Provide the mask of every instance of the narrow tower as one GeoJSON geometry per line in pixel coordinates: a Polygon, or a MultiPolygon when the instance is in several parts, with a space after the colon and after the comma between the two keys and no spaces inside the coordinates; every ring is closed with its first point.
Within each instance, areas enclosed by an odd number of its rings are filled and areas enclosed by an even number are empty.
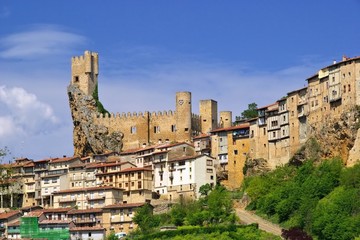
{"type": "Polygon", "coordinates": [[[189,92],[177,92],[176,95],[176,139],[178,142],[185,141],[190,141],[192,136],[192,127],[191,122],[192,112],[191,97],[191,93],[189,92]]]}
{"type": "Polygon", "coordinates": [[[83,56],[73,57],[71,65],[71,85],[78,85],[80,90],[87,95],[91,95],[93,94],[98,82],[98,53],[87,51],[85,51],[83,56]]]}
{"type": "Polygon", "coordinates": [[[200,100],[200,104],[199,108],[201,121],[201,132],[203,133],[207,133],[211,131],[212,130],[217,128],[218,119],[217,114],[217,102],[214,100],[210,99],[208,100],[200,100]]]}
{"type": "Polygon", "coordinates": [[[219,125],[220,125],[219,127],[223,128],[227,128],[232,126],[232,112],[230,111],[220,111],[220,120],[219,125]]]}

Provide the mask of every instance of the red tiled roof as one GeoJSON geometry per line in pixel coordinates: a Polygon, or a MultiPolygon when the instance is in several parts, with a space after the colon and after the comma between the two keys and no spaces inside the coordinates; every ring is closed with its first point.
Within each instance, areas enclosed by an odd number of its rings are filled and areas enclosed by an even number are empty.
{"type": "Polygon", "coordinates": [[[18,215],[16,214],[20,214],[22,213],[18,210],[12,210],[14,211],[5,212],[0,214],[0,219],[7,219],[11,217],[18,215]]]}
{"type": "Polygon", "coordinates": [[[34,212],[52,213],[59,212],[67,212],[73,209],[74,208],[50,208],[48,209],[41,209],[33,211],[34,212]]]}
{"type": "Polygon", "coordinates": [[[173,159],[169,159],[168,162],[171,162],[180,161],[194,159],[199,156],[201,155],[197,155],[195,156],[185,156],[173,159]]]}
{"type": "Polygon", "coordinates": [[[59,158],[55,158],[51,159],[51,163],[55,163],[64,162],[70,161],[78,159],[80,160],[80,158],[75,156],[71,157],[67,157],[59,158]]]}
{"type": "Polygon", "coordinates": [[[8,227],[13,226],[20,226],[20,221],[18,220],[12,223],[8,223],[7,225],[8,227]]]}
{"type": "Polygon", "coordinates": [[[220,132],[226,131],[230,131],[240,129],[246,128],[250,127],[250,124],[248,123],[244,123],[242,124],[226,128],[219,128],[211,131],[211,133],[220,132]]]}
{"type": "Polygon", "coordinates": [[[120,171],[121,172],[125,172],[140,171],[152,171],[152,169],[148,168],[140,168],[135,167],[131,168],[127,168],[120,171]]]}
{"type": "Polygon", "coordinates": [[[201,134],[192,138],[194,139],[193,140],[197,139],[206,138],[210,137],[212,135],[206,134],[201,134]]]}
{"type": "Polygon", "coordinates": [[[186,144],[184,145],[188,145],[192,147],[194,146],[186,142],[181,142],[179,143],[174,143],[170,144],[160,145],[155,148],[159,149],[164,148],[168,148],[176,146],[186,144]]]}
{"type": "MultiPolygon", "coordinates": [[[[89,169],[90,168],[108,167],[114,166],[118,166],[123,165],[127,163],[130,163],[131,164],[130,162],[121,162],[113,163],[115,162],[107,163],[102,162],[100,163],[89,164],[85,167],[89,169]]],[[[131,165],[133,165],[136,166],[133,164],[131,165]]]]}
{"type": "Polygon", "coordinates": [[[144,203],[125,203],[127,204],[117,203],[119,204],[114,204],[103,207],[103,209],[118,209],[125,208],[140,207],[146,204],[144,203]]]}
{"type": "Polygon", "coordinates": [[[24,217],[39,217],[44,213],[40,210],[36,211],[34,211],[30,212],[23,216],[24,217]]]}

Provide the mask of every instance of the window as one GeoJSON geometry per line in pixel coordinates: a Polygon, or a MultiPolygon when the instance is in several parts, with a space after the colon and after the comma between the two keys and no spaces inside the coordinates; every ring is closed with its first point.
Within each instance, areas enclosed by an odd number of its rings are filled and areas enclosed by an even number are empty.
{"type": "Polygon", "coordinates": [[[213,169],[208,168],[207,171],[207,173],[213,173],[213,169]]]}
{"type": "Polygon", "coordinates": [[[352,91],[351,90],[351,87],[349,83],[348,85],[348,92],[352,91]]]}
{"type": "Polygon", "coordinates": [[[176,130],[176,125],[171,125],[171,132],[175,132],[176,130]]]}
{"type": "Polygon", "coordinates": [[[79,76],[74,76],[74,82],[77,83],[79,82],[79,76]]]}
{"type": "Polygon", "coordinates": [[[138,179],[141,179],[141,172],[138,172],[138,179]]]}
{"type": "Polygon", "coordinates": [[[238,155],[238,150],[234,150],[234,155],[238,155]]]}
{"type": "Polygon", "coordinates": [[[344,85],[343,88],[344,89],[343,92],[346,93],[346,85],[344,85]]]}
{"type": "Polygon", "coordinates": [[[213,161],[211,160],[207,160],[207,166],[212,166],[213,165],[213,161]]]}
{"type": "Polygon", "coordinates": [[[187,128],[185,128],[185,132],[188,132],[190,130],[187,128]]]}
{"type": "Polygon", "coordinates": [[[278,121],[276,120],[275,120],[271,122],[271,126],[274,127],[278,125],[278,121]]]}
{"type": "Polygon", "coordinates": [[[154,126],[154,133],[160,133],[160,127],[158,126],[154,126]]]}
{"type": "Polygon", "coordinates": [[[212,174],[210,177],[211,180],[214,180],[214,176],[212,174]]]}
{"type": "Polygon", "coordinates": [[[180,161],[179,164],[179,166],[184,166],[185,165],[185,161],[180,161]]]}
{"type": "Polygon", "coordinates": [[[273,136],[275,139],[276,136],[276,132],[273,132],[273,136]]]}
{"type": "Polygon", "coordinates": [[[132,134],[135,134],[137,129],[136,130],[136,126],[132,126],[130,130],[131,135],[132,134]]]}

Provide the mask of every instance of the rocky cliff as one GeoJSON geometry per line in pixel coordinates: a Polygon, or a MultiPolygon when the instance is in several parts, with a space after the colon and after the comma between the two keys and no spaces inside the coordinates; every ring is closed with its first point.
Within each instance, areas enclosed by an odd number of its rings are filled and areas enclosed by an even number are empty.
{"type": "Polygon", "coordinates": [[[74,156],[86,156],[94,154],[99,154],[107,152],[120,152],[122,147],[122,142],[123,134],[119,132],[110,132],[108,128],[102,125],[95,125],[93,119],[94,114],[99,113],[97,101],[91,96],[85,94],[79,89],[77,85],[71,85],[67,87],[70,107],[74,127],[73,134],[74,156]]]}

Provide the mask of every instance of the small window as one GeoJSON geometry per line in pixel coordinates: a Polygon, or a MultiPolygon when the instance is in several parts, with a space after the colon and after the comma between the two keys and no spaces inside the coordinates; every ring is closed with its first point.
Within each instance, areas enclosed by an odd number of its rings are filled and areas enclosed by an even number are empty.
{"type": "Polygon", "coordinates": [[[188,132],[190,130],[187,128],[185,128],[185,132],[188,132]]]}
{"type": "Polygon", "coordinates": [[[74,82],[77,83],[79,82],[79,76],[74,76],[74,82]]]}
{"type": "Polygon", "coordinates": [[[130,130],[131,135],[132,134],[136,134],[137,128],[136,130],[136,126],[132,126],[130,130]]]}
{"type": "Polygon", "coordinates": [[[234,155],[238,155],[238,150],[234,150],[234,155]]]}

